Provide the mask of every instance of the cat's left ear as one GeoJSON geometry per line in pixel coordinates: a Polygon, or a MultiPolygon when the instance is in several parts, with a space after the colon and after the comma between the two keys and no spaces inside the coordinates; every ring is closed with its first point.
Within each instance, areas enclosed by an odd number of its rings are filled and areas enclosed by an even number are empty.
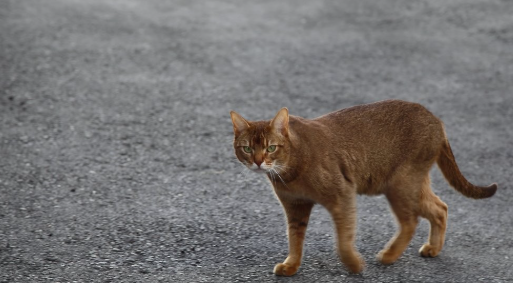
{"type": "Polygon", "coordinates": [[[289,122],[289,115],[288,110],[285,106],[284,108],[280,109],[272,121],[271,120],[270,126],[275,130],[284,136],[288,136],[289,122]]]}
{"type": "Polygon", "coordinates": [[[235,136],[237,136],[241,133],[246,130],[250,127],[249,123],[240,115],[234,111],[231,111],[230,113],[233,125],[234,132],[235,136]]]}

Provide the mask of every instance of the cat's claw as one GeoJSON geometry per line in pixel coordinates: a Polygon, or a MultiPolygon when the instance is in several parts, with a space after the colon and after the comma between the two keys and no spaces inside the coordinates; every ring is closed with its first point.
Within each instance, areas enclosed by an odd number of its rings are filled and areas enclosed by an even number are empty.
{"type": "Polygon", "coordinates": [[[275,275],[282,276],[291,276],[295,274],[298,270],[298,267],[295,267],[288,264],[283,263],[280,263],[276,264],[273,271],[275,275]]]}

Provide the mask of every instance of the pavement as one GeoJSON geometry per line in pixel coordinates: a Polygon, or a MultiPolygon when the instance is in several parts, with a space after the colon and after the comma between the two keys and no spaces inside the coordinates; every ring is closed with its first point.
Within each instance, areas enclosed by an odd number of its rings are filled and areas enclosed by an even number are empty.
{"type": "Polygon", "coordinates": [[[509,282],[513,281],[513,168],[513,2],[481,0],[277,1],[48,0],[0,1],[0,282],[509,282]],[[460,169],[469,180],[477,185],[500,184],[496,196],[486,200],[470,200],[449,187],[436,168],[432,174],[434,191],[450,206],[445,248],[436,259],[421,258],[417,251],[427,238],[428,222],[422,221],[408,249],[396,263],[385,267],[374,258],[395,232],[395,222],[384,197],[359,197],[357,247],[368,265],[362,275],[350,275],[335,255],[332,223],[324,208],[315,206],[306,238],[304,260],[299,273],[290,278],[276,277],[271,270],[288,255],[283,212],[266,179],[243,170],[233,154],[230,110],[235,110],[248,119],[269,119],[282,107],[288,107],[291,114],[311,118],[348,106],[392,98],[420,102],[443,120],[460,169]]]}

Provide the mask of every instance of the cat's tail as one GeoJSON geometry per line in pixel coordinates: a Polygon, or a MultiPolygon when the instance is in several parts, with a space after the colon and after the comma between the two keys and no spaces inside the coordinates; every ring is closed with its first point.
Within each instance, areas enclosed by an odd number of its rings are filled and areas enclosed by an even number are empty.
{"type": "Polygon", "coordinates": [[[471,198],[477,199],[486,198],[490,197],[494,195],[497,189],[497,185],[498,184],[494,183],[486,187],[476,186],[472,184],[463,176],[458,167],[453,154],[449,143],[447,138],[442,146],[441,151],[437,160],[437,163],[442,172],[444,176],[451,186],[464,195],[471,198]]]}

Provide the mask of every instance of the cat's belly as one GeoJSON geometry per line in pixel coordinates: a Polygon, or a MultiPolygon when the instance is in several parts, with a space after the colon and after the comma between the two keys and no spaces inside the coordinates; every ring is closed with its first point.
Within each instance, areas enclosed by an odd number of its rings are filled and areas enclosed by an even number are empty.
{"type": "Polygon", "coordinates": [[[372,187],[358,187],[357,189],[357,193],[360,195],[367,195],[372,196],[379,195],[383,194],[384,190],[385,189],[379,186],[374,186],[372,187]]]}
{"type": "Polygon", "coordinates": [[[286,183],[275,182],[271,182],[274,188],[276,194],[289,199],[295,199],[298,201],[308,201],[317,203],[324,205],[342,197],[354,196],[357,192],[354,185],[348,184],[344,184],[340,179],[320,182],[313,179],[305,179],[299,178],[291,182],[286,183]]]}

